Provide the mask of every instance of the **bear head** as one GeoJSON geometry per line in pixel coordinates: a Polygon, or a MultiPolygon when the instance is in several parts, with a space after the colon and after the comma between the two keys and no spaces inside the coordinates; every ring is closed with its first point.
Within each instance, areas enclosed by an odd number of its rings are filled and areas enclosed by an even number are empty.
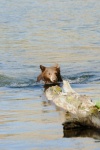
{"type": "Polygon", "coordinates": [[[53,83],[51,84],[56,83],[62,81],[61,75],[60,72],[60,68],[58,64],[57,65],[49,67],[47,67],[40,65],[41,73],[37,78],[37,81],[43,80],[45,83],[46,84],[53,83]]]}

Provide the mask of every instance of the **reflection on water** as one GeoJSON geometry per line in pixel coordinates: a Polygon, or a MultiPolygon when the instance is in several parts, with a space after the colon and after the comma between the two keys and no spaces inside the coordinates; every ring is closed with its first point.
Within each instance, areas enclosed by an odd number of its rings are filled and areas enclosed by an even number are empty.
{"type": "Polygon", "coordinates": [[[99,140],[100,143],[100,131],[98,130],[91,129],[87,129],[81,128],[83,129],[77,129],[69,130],[65,130],[63,131],[64,135],[64,137],[68,138],[77,137],[88,137],[93,138],[99,140]]]}
{"type": "MultiPolygon", "coordinates": [[[[95,150],[100,147],[99,142],[95,142],[94,135],[98,136],[97,133],[89,131],[86,136],[87,138],[77,138],[63,138],[63,128],[62,124],[65,120],[65,114],[48,101],[43,94],[44,88],[43,83],[36,83],[36,79],[40,72],[39,65],[42,64],[46,66],[54,65],[54,63],[59,63],[61,68],[61,73],[63,78],[69,80],[75,90],[80,93],[88,95],[94,100],[100,100],[100,68],[99,70],[100,59],[100,5],[99,1],[89,0],[85,1],[77,0],[74,1],[70,0],[57,0],[55,1],[35,0],[5,1],[5,0],[0,3],[0,12],[1,16],[0,21],[0,141],[1,139],[0,149],[14,150],[21,149],[53,149],[70,149],[74,150],[78,149],[95,150]]],[[[64,131],[64,136],[68,137],[69,133],[64,131]]],[[[75,132],[75,134],[79,134],[79,131],[75,132]]]]}

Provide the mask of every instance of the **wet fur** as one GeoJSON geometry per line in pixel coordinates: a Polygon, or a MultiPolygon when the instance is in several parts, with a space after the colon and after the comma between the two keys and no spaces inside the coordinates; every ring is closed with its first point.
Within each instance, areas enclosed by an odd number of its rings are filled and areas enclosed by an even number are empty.
{"type": "Polygon", "coordinates": [[[47,67],[40,65],[41,73],[37,78],[38,83],[40,80],[44,81],[45,84],[52,84],[57,83],[62,81],[62,78],[60,73],[60,69],[59,65],[48,67],[47,67]]]}

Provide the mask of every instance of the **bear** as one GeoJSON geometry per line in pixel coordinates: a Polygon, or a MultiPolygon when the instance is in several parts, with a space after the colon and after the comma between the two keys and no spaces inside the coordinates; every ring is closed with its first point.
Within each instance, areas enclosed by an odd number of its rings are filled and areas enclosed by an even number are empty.
{"type": "Polygon", "coordinates": [[[45,84],[55,84],[59,82],[62,82],[62,78],[60,72],[60,68],[58,64],[54,65],[56,66],[46,67],[42,65],[40,65],[40,68],[42,72],[41,73],[37,78],[37,82],[41,81],[40,80],[44,81],[45,84]]]}

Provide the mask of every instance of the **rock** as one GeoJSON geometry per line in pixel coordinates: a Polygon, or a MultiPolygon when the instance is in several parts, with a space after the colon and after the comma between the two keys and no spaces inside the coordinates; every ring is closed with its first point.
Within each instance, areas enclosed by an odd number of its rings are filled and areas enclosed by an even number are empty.
{"type": "Polygon", "coordinates": [[[73,124],[69,126],[71,127],[69,128],[73,128],[77,126],[78,124],[78,127],[84,126],[96,128],[100,128],[100,109],[96,107],[94,103],[92,102],[90,98],[85,95],[81,95],[74,91],[71,87],[69,83],[69,82],[64,80],[63,83],[63,89],[57,85],[49,88],[45,91],[46,96],[48,100],[52,100],[54,103],[54,104],[63,109],[67,112],[66,117],[66,123],[68,122],[69,124],[69,122],[73,124]],[[65,92],[62,92],[63,91],[65,92]]]}

